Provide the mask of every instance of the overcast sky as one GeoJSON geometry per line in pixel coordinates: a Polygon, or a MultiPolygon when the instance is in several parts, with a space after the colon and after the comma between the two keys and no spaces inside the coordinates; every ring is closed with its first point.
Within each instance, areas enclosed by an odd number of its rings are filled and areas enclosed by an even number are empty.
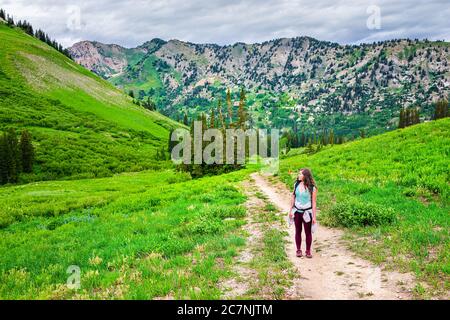
{"type": "Polygon", "coordinates": [[[52,0],[0,0],[0,7],[4,9],[16,19],[25,19],[31,22],[34,27],[41,28],[63,45],[68,46],[82,40],[94,40],[106,43],[115,43],[127,47],[134,47],[154,38],[161,38],[165,40],[176,39],[198,43],[232,44],[236,42],[254,43],[283,37],[310,36],[318,39],[348,44],[398,38],[440,39],[450,41],[450,6],[448,0],[422,1],[418,0],[384,1],[379,0],[365,1],[315,0],[311,1],[301,0],[249,0],[245,1],[237,0],[121,0],[66,1],[52,0]]]}

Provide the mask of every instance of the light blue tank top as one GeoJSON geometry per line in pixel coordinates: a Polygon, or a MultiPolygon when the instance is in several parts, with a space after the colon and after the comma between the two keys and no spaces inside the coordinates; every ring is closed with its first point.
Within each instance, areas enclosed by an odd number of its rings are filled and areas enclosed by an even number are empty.
{"type": "MultiPolygon", "coordinates": [[[[300,185],[298,185],[295,191],[295,200],[296,206],[299,205],[303,207],[307,207],[311,206],[311,197],[310,193],[308,189],[302,190],[300,185]]],[[[315,187],[314,186],[313,189],[313,193],[315,189],[315,187]]]]}

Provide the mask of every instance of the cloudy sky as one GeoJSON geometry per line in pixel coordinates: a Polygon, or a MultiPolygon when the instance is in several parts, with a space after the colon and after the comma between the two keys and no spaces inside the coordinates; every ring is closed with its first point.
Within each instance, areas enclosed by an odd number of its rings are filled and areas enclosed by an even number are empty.
{"type": "Polygon", "coordinates": [[[90,1],[28,0],[0,0],[0,7],[4,9],[16,19],[25,19],[31,22],[34,27],[41,28],[66,47],[78,41],[85,40],[95,40],[106,43],[116,43],[130,48],[157,37],[165,40],[176,39],[198,43],[232,44],[236,42],[254,43],[284,37],[306,36],[346,44],[375,41],[396,38],[440,39],[450,41],[450,6],[448,0],[423,1],[417,0],[369,0],[354,1],[331,0],[204,0],[94,0],[90,1]]]}

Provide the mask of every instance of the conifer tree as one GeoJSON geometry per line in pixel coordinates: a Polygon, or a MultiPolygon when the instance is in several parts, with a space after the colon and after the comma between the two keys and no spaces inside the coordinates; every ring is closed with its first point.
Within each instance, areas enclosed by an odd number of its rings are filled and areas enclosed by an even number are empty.
{"type": "Polygon", "coordinates": [[[171,153],[173,148],[176,144],[177,143],[176,141],[172,141],[172,134],[174,131],[174,129],[171,129],[169,133],[168,144],[168,152],[171,153]]]}
{"type": "Polygon", "coordinates": [[[411,108],[407,108],[407,124],[405,125],[409,126],[413,124],[413,109],[411,108]]]}
{"type": "Polygon", "coordinates": [[[365,130],[364,129],[360,129],[360,136],[361,138],[365,138],[365,130]]]}
{"type": "Polygon", "coordinates": [[[308,154],[310,154],[314,153],[313,145],[312,144],[312,143],[310,138],[306,146],[305,152],[308,154]]]}
{"type": "Polygon", "coordinates": [[[404,108],[401,108],[400,113],[398,128],[404,128],[405,126],[405,113],[404,108]]]}
{"type": "Polygon", "coordinates": [[[293,135],[292,140],[293,147],[295,148],[299,147],[299,144],[298,133],[295,132],[293,135]]]}
{"type": "Polygon", "coordinates": [[[231,93],[229,88],[228,88],[226,96],[226,102],[228,114],[229,121],[229,126],[230,128],[233,127],[233,113],[231,97],[231,93]]]}
{"type": "Polygon", "coordinates": [[[194,133],[194,121],[191,121],[190,126],[190,133],[192,137],[194,133]]]}
{"type": "Polygon", "coordinates": [[[407,127],[409,124],[409,113],[410,113],[408,108],[405,108],[404,111],[404,127],[407,127]]]}
{"type": "Polygon", "coordinates": [[[449,116],[448,103],[448,101],[443,99],[442,99],[438,101],[437,102],[435,106],[435,111],[433,119],[435,120],[447,117],[449,116]]]}
{"type": "Polygon", "coordinates": [[[208,127],[212,128],[215,128],[215,115],[214,110],[211,110],[210,122],[210,126],[208,127]]]}
{"type": "Polygon", "coordinates": [[[188,120],[187,112],[185,111],[184,115],[183,124],[187,126],[189,125],[188,120]]]}
{"type": "Polygon", "coordinates": [[[202,112],[200,120],[201,120],[202,124],[202,134],[203,134],[205,130],[206,132],[207,127],[208,129],[206,115],[202,112]]]}
{"type": "Polygon", "coordinates": [[[15,129],[14,128],[10,128],[7,132],[7,141],[9,145],[10,159],[11,166],[10,169],[10,176],[11,182],[17,182],[18,178],[18,174],[22,171],[21,158],[20,152],[19,145],[15,129]]]}
{"type": "Polygon", "coordinates": [[[12,17],[8,15],[7,16],[7,20],[6,18],[7,24],[10,28],[11,27],[15,25],[13,17],[12,17]]]}
{"type": "Polygon", "coordinates": [[[10,182],[12,183],[17,182],[19,173],[22,167],[19,147],[17,137],[14,129],[10,128],[2,136],[0,149],[1,153],[1,161],[0,159],[1,172],[0,172],[2,183],[6,183],[10,182]]]}
{"type": "Polygon", "coordinates": [[[440,100],[437,102],[436,101],[435,108],[433,116],[433,120],[436,120],[440,118],[441,109],[440,100]]]}
{"type": "Polygon", "coordinates": [[[303,130],[301,133],[300,144],[300,146],[303,147],[306,145],[306,138],[303,130]]]}
{"type": "Polygon", "coordinates": [[[320,143],[323,145],[326,145],[328,143],[328,139],[326,130],[323,130],[320,143]]]}
{"type": "Polygon", "coordinates": [[[419,124],[420,122],[419,108],[417,107],[415,108],[414,117],[414,124],[419,124]]]}
{"type": "Polygon", "coordinates": [[[8,148],[6,140],[6,135],[7,134],[3,133],[0,136],[0,184],[6,184],[8,181],[8,162],[7,157],[9,156],[8,152],[8,148]]]}
{"type": "MultiPolygon", "coordinates": [[[[154,101],[148,96],[146,101],[144,102],[143,103],[145,108],[149,110],[154,111],[156,110],[156,105],[154,101]]],[[[134,92],[133,95],[134,97],[134,92]]]]}
{"type": "Polygon", "coordinates": [[[23,172],[27,173],[31,173],[33,169],[34,154],[34,148],[32,144],[32,139],[31,135],[28,130],[24,129],[21,134],[21,136],[19,146],[21,158],[22,168],[23,172]]]}
{"type": "Polygon", "coordinates": [[[239,105],[238,114],[238,127],[244,130],[245,130],[247,118],[246,105],[246,98],[244,88],[241,88],[239,105]]]}
{"type": "Polygon", "coordinates": [[[226,125],[224,119],[222,111],[222,100],[223,99],[219,98],[218,103],[218,108],[217,106],[218,111],[220,124],[222,129],[224,130],[226,129],[226,125]]]}

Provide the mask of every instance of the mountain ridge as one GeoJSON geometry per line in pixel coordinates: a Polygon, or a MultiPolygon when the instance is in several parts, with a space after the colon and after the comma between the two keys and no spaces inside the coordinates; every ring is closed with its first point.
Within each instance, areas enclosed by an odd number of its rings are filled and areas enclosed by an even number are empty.
{"type": "MultiPolygon", "coordinates": [[[[392,129],[401,107],[420,105],[423,120],[430,118],[433,103],[440,98],[447,98],[450,92],[449,43],[440,41],[397,39],[357,45],[344,45],[303,36],[292,38],[281,38],[254,44],[236,43],[232,45],[196,44],[173,39],[168,41],[155,38],[135,48],[124,49],[117,53],[116,48],[85,41],[90,50],[76,45],[68,49],[75,60],[127,92],[131,89],[140,100],[150,97],[156,101],[159,110],[175,119],[180,118],[186,112],[191,120],[201,112],[210,112],[219,97],[223,98],[227,87],[237,92],[242,85],[249,91],[249,112],[255,117],[252,121],[260,127],[294,127],[298,125],[311,128],[321,126],[326,116],[335,115],[340,118],[351,115],[364,115],[377,117],[380,111],[383,117],[378,124],[392,129]],[[282,112],[283,107],[291,112],[282,112]],[[282,120],[273,121],[274,116],[282,120]]],[[[375,124],[370,124],[368,129],[375,129],[375,124]]]]}

